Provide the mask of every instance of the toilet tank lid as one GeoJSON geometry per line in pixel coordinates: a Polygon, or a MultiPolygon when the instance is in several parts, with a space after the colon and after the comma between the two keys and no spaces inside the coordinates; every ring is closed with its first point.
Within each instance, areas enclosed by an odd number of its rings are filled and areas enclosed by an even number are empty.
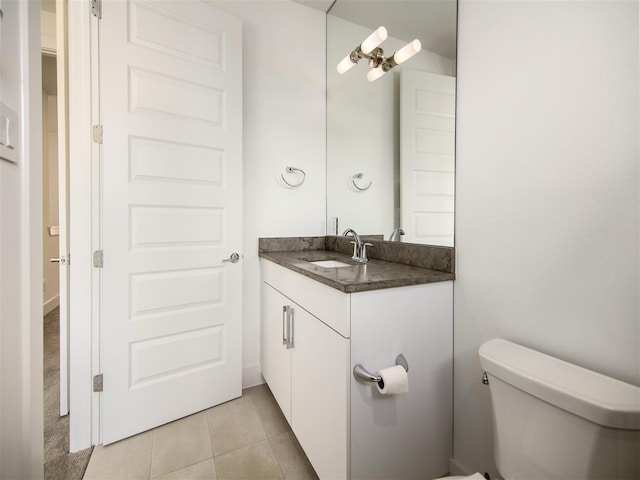
{"type": "Polygon", "coordinates": [[[629,384],[514,343],[501,339],[493,339],[482,344],[479,350],[479,354],[482,367],[487,373],[538,398],[590,421],[606,427],[626,429],[640,429],[640,387],[629,384]]]}

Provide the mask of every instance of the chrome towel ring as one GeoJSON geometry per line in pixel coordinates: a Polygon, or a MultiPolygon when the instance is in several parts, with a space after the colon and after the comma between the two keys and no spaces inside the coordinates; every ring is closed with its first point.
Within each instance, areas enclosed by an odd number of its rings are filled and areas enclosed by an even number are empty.
{"type": "Polygon", "coordinates": [[[306,178],[306,173],[302,170],[291,166],[287,166],[284,173],[290,174],[296,174],[300,179],[298,183],[291,183],[285,179],[284,174],[280,175],[282,180],[288,187],[292,188],[296,188],[302,185],[306,178]]]}
{"type": "Polygon", "coordinates": [[[352,176],[351,181],[351,182],[355,188],[359,191],[365,191],[369,189],[372,183],[371,179],[366,186],[362,187],[357,184],[356,180],[362,179],[363,177],[363,172],[359,172],[352,176]]]}

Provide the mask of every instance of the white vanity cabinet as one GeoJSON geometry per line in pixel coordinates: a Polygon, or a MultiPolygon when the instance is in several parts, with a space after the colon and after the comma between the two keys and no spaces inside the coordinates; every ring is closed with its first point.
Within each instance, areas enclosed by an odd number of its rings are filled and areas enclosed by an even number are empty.
{"type": "Polygon", "coordinates": [[[452,281],[351,293],[344,293],[268,260],[261,258],[262,280],[262,320],[261,357],[263,375],[320,479],[369,479],[436,478],[447,473],[451,455],[452,417],[452,281]],[[401,352],[408,361],[409,392],[398,395],[380,395],[374,384],[357,381],[352,374],[355,365],[360,364],[372,373],[395,364],[395,359],[401,352]],[[288,347],[282,338],[290,335],[294,344],[288,347]],[[287,312],[290,312],[292,327],[288,326],[287,312]]]}
{"type": "Polygon", "coordinates": [[[322,289],[305,290],[304,280],[312,281],[272,263],[263,261],[262,306],[262,324],[261,353],[262,373],[279,405],[320,478],[335,479],[348,478],[348,407],[347,402],[349,387],[349,340],[303,308],[291,298],[298,296],[301,304],[330,301],[322,298],[322,289]]]}

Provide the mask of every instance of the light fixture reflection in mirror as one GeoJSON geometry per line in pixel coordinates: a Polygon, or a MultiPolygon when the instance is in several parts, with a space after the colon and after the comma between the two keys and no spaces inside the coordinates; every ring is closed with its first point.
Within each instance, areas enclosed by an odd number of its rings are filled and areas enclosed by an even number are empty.
{"type": "Polygon", "coordinates": [[[385,40],[389,34],[384,26],[381,26],[377,29],[362,42],[360,46],[361,51],[365,54],[369,54],[385,40]]]}
{"type": "Polygon", "coordinates": [[[351,69],[362,57],[375,58],[374,56],[370,57],[371,52],[383,42],[387,38],[388,34],[385,26],[381,26],[372,33],[357,47],[340,62],[337,66],[338,73],[342,74],[351,69]]]}
{"type": "Polygon", "coordinates": [[[409,43],[399,50],[392,56],[383,60],[380,65],[380,66],[369,71],[367,78],[370,82],[375,81],[394,67],[404,62],[413,56],[421,50],[421,42],[415,38],[413,41],[409,43]]]}
{"type": "Polygon", "coordinates": [[[337,0],[327,16],[327,225],[330,233],[331,218],[337,218],[341,229],[353,228],[360,233],[383,235],[386,240],[390,232],[401,227],[405,233],[401,241],[439,245],[453,245],[455,86],[455,42],[456,0],[411,1],[399,0],[379,0],[366,2],[367,11],[363,13],[362,0],[337,0]],[[345,49],[361,43],[382,24],[388,32],[387,38],[370,52],[378,48],[393,53],[389,61],[397,64],[385,72],[380,67],[366,68],[368,82],[353,68],[356,64],[348,58],[352,72],[342,75],[336,69],[336,65],[345,58],[345,49]],[[365,191],[358,191],[347,179],[352,179],[354,172],[366,172],[366,180],[357,184],[362,187],[372,181],[372,187],[365,191]],[[416,97],[420,108],[429,112],[408,113],[408,99],[416,97]],[[438,47],[433,42],[433,38],[450,39],[438,47]],[[413,157],[406,156],[412,143],[417,149],[413,157]],[[437,128],[421,125],[421,121],[431,122],[437,128]],[[420,82],[432,82],[425,89],[420,82]],[[420,200],[411,207],[411,198],[420,200]],[[411,162],[411,173],[406,167],[407,161],[411,162]]]}
{"type": "Polygon", "coordinates": [[[421,42],[417,39],[413,40],[389,57],[385,59],[384,51],[380,46],[388,36],[385,26],[381,26],[371,34],[358,46],[338,63],[336,69],[339,74],[343,74],[349,70],[363,58],[368,58],[370,70],[367,75],[367,79],[372,83],[394,67],[404,62],[413,56],[421,50],[421,42]]]}

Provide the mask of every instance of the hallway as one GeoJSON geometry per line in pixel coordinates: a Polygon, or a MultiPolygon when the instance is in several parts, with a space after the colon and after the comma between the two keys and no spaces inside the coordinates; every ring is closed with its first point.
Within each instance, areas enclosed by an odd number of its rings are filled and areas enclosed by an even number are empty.
{"type": "Polygon", "coordinates": [[[85,472],[91,453],[91,448],[74,453],[69,453],[69,416],[59,417],[59,309],[57,307],[43,318],[43,330],[44,406],[44,464],[45,480],[80,480],[85,472]]]}

